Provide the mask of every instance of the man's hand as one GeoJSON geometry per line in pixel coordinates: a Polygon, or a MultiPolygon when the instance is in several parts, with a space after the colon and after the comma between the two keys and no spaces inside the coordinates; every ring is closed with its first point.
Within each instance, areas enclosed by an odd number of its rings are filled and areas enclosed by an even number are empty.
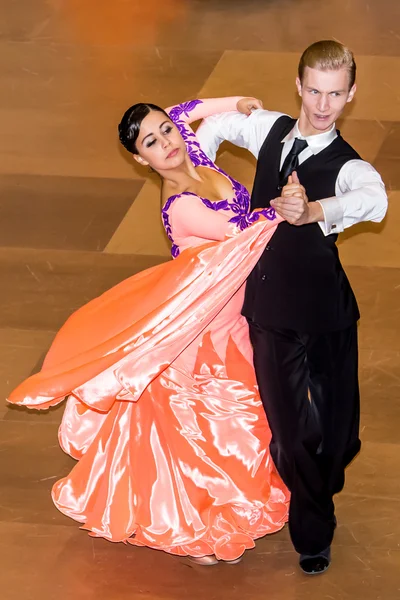
{"type": "Polygon", "coordinates": [[[309,204],[305,189],[300,183],[296,172],[294,171],[288,179],[288,184],[283,188],[281,197],[271,200],[271,205],[281,217],[291,224],[298,226],[324,220],[323,211],[321,205],[317,202],[313,202],[309,204]]]}
{"type": "Polygon", "coordinates": [[[253,110],[258,109],[262,109],[263,105],[262,101],[252,97],[243,98],[237,102],[237,110],[243,114],[249,116],[253,110]]]}

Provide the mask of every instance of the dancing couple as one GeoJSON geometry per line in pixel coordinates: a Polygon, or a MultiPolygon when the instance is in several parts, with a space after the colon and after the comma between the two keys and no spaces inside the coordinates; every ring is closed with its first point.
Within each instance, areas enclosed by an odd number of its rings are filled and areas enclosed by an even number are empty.
{"type": "Polygon", "coordinates": [[[320,574],[330,566],[330,549],[336,524],[333,496],[343,488],[345,467],[359,451],[359,396],[357,372],[357,303],[337,254],[337,234],[358,221],[382,221],[388,202],[380,175],[341,137],[334,124],[356,92],[354,57],[348,49],[334,41],[320,41],[307,48],[301,57],[296,85],[302,101],[299,119],[263,109],[260,100],[241,97],[191,101],[165,110],[153,104],[135,104],[126,111],[119,126],[119,140],[138,162],[157,171],[162,181],[162,220],[172,246],[173,260],[132,276],[81,308],[69,318],[55,338],[40,372],[26,380],[10,395],[9,402],[43,410],[67,399],[59,434],[61,448],[78,461],[70,473],[53,486],[52,497],[59,511],[80,522],[93,536],[161,550],[207,565],[238,562],[258,537],[278,531],[289,521],[289,531],[304,574],[320,574]],[[223,139],[248,149],[259,159],[252,194],[214,163],[216,150],[223,139]],[[196,136],[189,125],[195,120],[203,120],[196,136]]]}

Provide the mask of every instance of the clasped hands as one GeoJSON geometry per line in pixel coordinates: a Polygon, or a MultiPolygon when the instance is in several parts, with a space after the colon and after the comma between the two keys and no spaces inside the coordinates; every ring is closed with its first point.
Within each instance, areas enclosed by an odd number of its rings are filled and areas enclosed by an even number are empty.
{"type": "Polygon", "coordinates": [[[296,171],[294,171],[288,178],[288,183],[282,189],[281,196],[270,201],[270,203],[277,213],[289,223],[293,225],[302,225],[319,220],[319,209],[323,210],[318,203],[313,203],[310,206],[305,189],[300,182],[296,171]],[[312,210],[314,204],[316,204],[317,211],[312,210]]]}

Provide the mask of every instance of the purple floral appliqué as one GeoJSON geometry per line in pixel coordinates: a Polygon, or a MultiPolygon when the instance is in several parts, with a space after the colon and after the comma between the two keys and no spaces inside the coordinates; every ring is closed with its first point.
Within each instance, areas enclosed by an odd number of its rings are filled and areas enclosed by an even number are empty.
{"type": "Polygon", "coordinates": [[[202,100],[197,99],[182,103],[172,108],[169,112],[170,117],[174,122],[178,121],[180,116],[184,113],[186,117],[189,117],[189,113],[194,110],[197,105],[202,104],[202,100]]]}
{"type": "Polygon", "coordinates": [[[236,224],[242,231],[250,226],[259,220],[260,215],[262,215],[270,221],[275,220],[276,216],[275,208],[268,208],[264,209],[247,213],[242,213],[231,218],[229,222],[236,224]]]}
{"type": "Polygon", "coordinates": [[[214,167],[212,162],[201,149],[196,137],[194,133],[182,117],[182,114],[189,118],[189,113],[194,110],[197,105],[202,104],[202,101],[196,99],[179,105],[173,108],[168,112],[171,119],[177,127],[186,145],[188,154],[194,166],[206,165],[214,167]]]}

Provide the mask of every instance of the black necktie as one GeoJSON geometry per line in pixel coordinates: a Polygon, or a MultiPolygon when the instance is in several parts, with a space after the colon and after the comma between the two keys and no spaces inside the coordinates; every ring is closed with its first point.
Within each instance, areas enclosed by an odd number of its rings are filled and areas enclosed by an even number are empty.
{"type": "Polygon", "coordinates": [[[306,140],[295,138],[292,148],[289,153],[286,157],[279,175],[280,179],[280,188],[287,184],[288,176],[295,170],[296,170],[299,164],[299,155],[308,145],[306,140]]]}

